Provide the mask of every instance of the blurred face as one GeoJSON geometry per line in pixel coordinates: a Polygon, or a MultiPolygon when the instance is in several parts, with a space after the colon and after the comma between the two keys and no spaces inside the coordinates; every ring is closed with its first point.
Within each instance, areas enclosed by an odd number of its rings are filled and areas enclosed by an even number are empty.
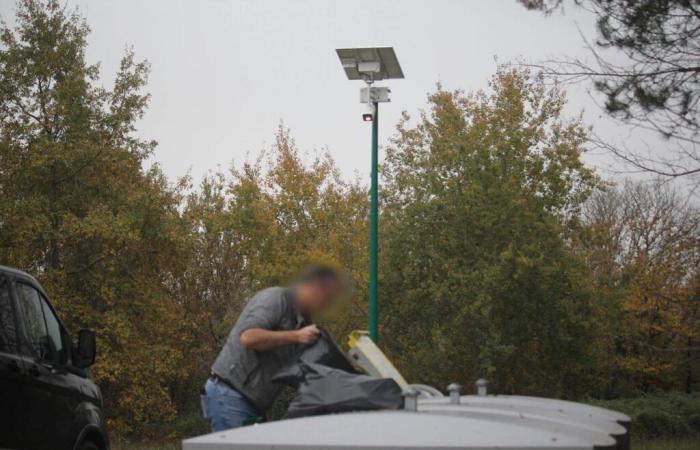
{"type": "Polygon", "coordinates": [[[338,282],[328,280],[324,281],[313,281],[301,283],[296,286],[296,297],[297,305],[301,312],[305,314],[315,314],[329,307],[337,296],[339,292],[339,286],[338,282]]]}

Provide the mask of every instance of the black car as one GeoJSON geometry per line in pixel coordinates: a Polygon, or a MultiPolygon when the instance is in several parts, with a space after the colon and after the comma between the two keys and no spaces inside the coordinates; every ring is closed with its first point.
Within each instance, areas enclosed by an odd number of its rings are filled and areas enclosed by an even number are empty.
{"type": "Polygon", "coordinates": [[[0,265],[0,449],[47,449],[106,450],[109,446],[102,409],[102,397],[99,388],[90,380],[86,369],[95,361],[95,334],[88,330],[80,330],[77,345],[73,346],[70,338],[39,283],[29,274],[0,265]]]}

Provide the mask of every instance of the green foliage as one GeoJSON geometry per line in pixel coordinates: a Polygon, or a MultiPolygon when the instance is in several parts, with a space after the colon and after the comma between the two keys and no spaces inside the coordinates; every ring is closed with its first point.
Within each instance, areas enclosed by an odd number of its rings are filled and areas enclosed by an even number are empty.
{"type": "MultiPolygon", "coordinates": [[[[173,188],[155,165],[148,171],[142,166],[156,143],[135,137],[135,124],[145,111],[149,96],[141,93],[150,67],[127,51],[111,90],[98,85],[98,65],[89,65],[84,59],[88,27],[77,12],[69,13],[59,2],[26,0],[18,3],[17,28],[0,30],[0,116],[0,196],[11,200],[0,203],[0,256],[3,263],[35,273],[52,296],[69,329],[92,328],[97,332],[100,355],[91,373],[104,392],[106,410],[111,429],[119,434],[163,435],[163,428],[191,404],[208,373],[212,361],[246,299],[256,289],[289,281],[304,262],[322,261],[344,267],[357,285],[364,285],[366,258],[365,239],[366,191],[360,184],[342,180],[329,156],[323,154],[306,165],[286,130],[280,128],[274,148],[263,158],[233,170],[230,174],[213,174],[194,192],[186,179],[173,188]]],[[[344,320],[327,322],[328,327],[344,333],[362,322],[363,307],[355,294],[338,314],[344,320]]]]}
{"type": "Polygon", "coordinates": [[[126,52],[112,90],[98,86],[98,65],[87,65],[84,56],[88,26],[76,13],[69,14],[58,1],[41,2],[29,0],[19,3],[16,30],[3,26],[0,32],[0,117],[0,195],[7,200],[0,207],[0,253],[3,263],[35,273],[53,297],[69,328],[90,327],[97,331],[100,357],[92,372],[107,398],[107,413],[114,428],[121,431],[135,424],[167,420],[175,414],[171,394],[161,380],[179,376],[184,346],[177,329],[170,326],[178,316],[177,305],[171,302],[163,284],[169,268],[181,258],[177,207],[179,200],[156,166],[147,172],[141,165],[155,144],[134,137],[135,120],[143,114],[149,97],[139,92],[146,82],[148,63],[135,61],[132,53],[126,52]]]}
{"type": "Polygon", "coordinates": [[[695,437],[700,439],[700,393],[684,394],[676,392],[651,394],[640,397],[601,401],[590,401],[596,405],[622,412],[632,417],[632,425],[633,435],[638,438],[683,437],[695,437]]]}
{"type": "Polygon", "coordinates": [[[597,181],[579,159],[586,133],[578,121],[567,122],[559,117],[564,100],[559,90],[546,88],[541,78],[533,78],[526,72],[500,70],[491,83],[492,92],[467,96],[440,90],[429,97],[430,111],[423,114],[413,127],[406,116],[386,155],[382,240],[383,264],[381,285],[382,297],[382,332],[393,356],[412,380],[444,385],[453,380],[469,384],[481,376],[494,380],[499,391],[573,396],[586,391],[586,363],[593,355],[590,345],[595,329],[591,294],[583,265],[567,248],[565,239],[577,210],[597,181]]]}
{"type": "MultiPolygon", "coordinates": [[[[366,190],[356,182],[347,182],[341,179],[329,155],[318,155],[307,164],[297,149],[288,131],[280,126],[274,144],[267,154],[238,168],[234,167],[229,174],[213,174],[203,180],[199,188],[186,197],[182,214],[187,227],[188,253],[185,270],[174,279],[171,291],[188,313],[182,332],[190,336],[194,346],[191,358],[186,362],[191,381],[190,388],[203,382],[215,357],[248,298],[256,291],[265,287],[289,283],[304,264],[320,262],[344,268],[353,286],[363,286],[366,278],[366,190]]],[[[364,291],[353,290],[337,311],[322,319],[322,324],[341,336],[364,324],[364,291]]]]}
{"type": "Polygon", "coordinates": [[[697,346],[700,323],[700,245],[700,213],[669,186],[627,182],[619,187],[596,192],[587,203],[582,217],[586,226],[578,235],[578,251],[585,260],[592,277],[592,286],[598,297],[598,303],[607,322],[603,341],[610,347],[606,358],[610,378],[605,396],[630,396],[662,389],[692,392],[697,384],[700,367],[697,346]]]}
{"type": "MultiPolygon", "coordinates": [[[[121,437],[172,439],[205,431],[206,423],[199,417],[197,396],[215,356],[249,296],[258,289],[288,282],[305,262],[322,262],[345,268],[352,288],[345,302],[319,322],[339,338],[366,324],[368,190],[357,180],[344,180],[328,154],[306,155],[298,150],[289,131],[280,126],[271,149],[227,172],[209,174],[196,186],[187,178],[173,186],[155,165],[146,171],[143,165],[156,143],[138,138],[134,130],[148,103],[145,87],[149,66],[127,51],[111,89],[99,86],[98,67],[85,62],[87,26],[77,13],[70,13],[55,0],[19,2],[16,29],[0,28],[0,215],[0,262],[33,272],[46,287],[70,329],[91,328],[98,332],[99,358],[91,373],[103,389],[110,428],[121,437]]],[[[477,377],[489,378],[497,392],[572,397],[593,396],[612,397],[662,389],[697,390],[700,262],[698,212],[662,188],[629,184],[618,190],[604,187],[579,158],[588,134],[580,121],[563,119],[564,93],[525,71],[500,69],[485,92],[470,94],[437,90],[415,123],[406,114],[387,150],[381,199],[380,329],[382,345],[409,380],[441,387],[454,380],[470,386],[477,377]]],[[[630,413],[646,436],[657,436],[667,429],[680,436],[695,435],[698,425],[697,396],[646,397],[607,405],[630,413]]],[[[269,417],[280,418],[284,413],[289,395],[278,400],[269,417]]]]}
{"type": "Polygon", "coordinates": [[[698,444],[697,438],[671,438],[651,439],[647,440],[643,439],[637,439],[633,437],[631,448],[638,450],[694,450],[697,448],[698,444]]]}
{"type": "Polygon", "coordinates": [[[640,170],[664,177],[697,177],[700,172],[700,155],[697,151],[700,133],[700,54],[696,51],[700,37],[700,16],[696,2],[684,0],[573,0],[517,0],[528,9],[540,10],[549,14],[567,4],[579,6],[595,17],[598,33],[594,42],[584,42],[590,51],[589,58],[564,57],[558,61],[545,63],[545,72],[568,82],[587,80],[604,96],[604,111],[612,117],[635,127],[655,131],[676,145],[672,151],[665,149],[663,157],[651,158],[647,151],[626,148],[603,142],[598,143],[626,163],[640,170]],[[614,57],[606,56],[602,50],[618,52],[614,57]]]}

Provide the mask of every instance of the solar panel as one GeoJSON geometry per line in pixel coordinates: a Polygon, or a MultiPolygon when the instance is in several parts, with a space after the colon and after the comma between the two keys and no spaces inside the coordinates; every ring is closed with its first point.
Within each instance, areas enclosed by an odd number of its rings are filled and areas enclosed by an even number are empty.
{"type": "Polygon", "coordinates": [[[337,49],[336,51],[347,76],[351,80],[363,80],[370,79],[375,81],[387,79],[403,79],[404,75],[393,48],[391,47],[379,47],[375,48],[357,48],[337,49]]]}

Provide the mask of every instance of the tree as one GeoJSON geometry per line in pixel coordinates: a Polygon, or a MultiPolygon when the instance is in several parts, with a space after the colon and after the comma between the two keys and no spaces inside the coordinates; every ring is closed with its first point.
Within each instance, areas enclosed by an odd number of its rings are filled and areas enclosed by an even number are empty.
{"type": "Polygon", "coordinates": [[[180,257],[182,242],[177,207],[180,199],[156,166],[147,171],[142,166],[156,143],[135,137],[135,123],[144,113],[149,96],[140,92],[145,85],[149,67],[146,62],[137,62],[129,50],[123,58],[112,89],[99,87],[98,66],[88,64],[85,58],[86,38],[90,30],[78,13],[68,11],[56,1],[23,0],[17,4],[17,28],[0,28],[0,196],[4,199],[0,206],[0,258],[4,263],[25,269],[41,280],[72,331],[84,326],[97,330],[99,355],[92,373],[104,392],[107,416],[116,432],[142,427],[145,423],[169,420],[175,413],[168,381],[181,377],[179,366],[188,348],[173,325],[181,316],[176,303],[168,296],[164,282],[180,257]]]}
{"type": "Polygon", "coordinates": [[[490,82],[490,91],[468,95],[440,90],[429,97],[429,111],[422,113],[414,126],[406,115],[388,149],[383,173],[386,180],[382,218],[382,332],[394,358],[413,381],[442,385],[454,380],[470,383],[482,376],[494,381],[499,392],[578,396],[590,386],[591,363],[596,322],[585,267],[567,247],[567,239],[583,202],[598,180],[579,160],[587,132],[578,120],[567,121],[560,117],[565,98],[559,89],[547,89],[541,76],[533,77],[526,71],[500,69],[490,82]]]}
{"type": "MultiPolygon", "coordinates": [[[[697,147],[700,142],[700,8],[696,2],[689,0],[575,0],[575,3],[593,12],[597,17],[598,40],[589,48],[593,57],[593,65],[579,58],[553,61],[543,66],[547,73],[567,82],[590,80],[598,91],[605,96],[605,110],[609,115],[632,125],[656,131],[677,145],[676,155],[657,159],[602,142],[598,143],[637,168],[670,177],[700,174],[700,154],[697,147]],[[624,62],[617,63],[603,57],[595,47],[616,49],[624,55],[624,62]]],[[[563,0],[520,0],[526,7],[550,12],[564,4],[563,0]]]]}
{"type": "Polygon", "coordinates": [[[595,193],[586,205],[583,216],[587,231],[584,243],[588,264],[594,274],[593,282],[602,302],[609,302],[607,314],[615,318],[611,338],[614,342],[615,372],[628,386],[620,386],[616,394],[632,394],[639,390],[674,389],[692,391],[697,381],[698,356],[697,331],[700,326],[697,283],[700,264],[700,216],[697,210],[668,186],[627,182],[619,188],[610,188],[595,193]]]}
{"type": "MultiPolygon", "coordinates": [[[[364,286],[366,282],[367,252],[366,240],[367,190],[360,183],[343,180],[329,155],[323,152],[307,162],[296,147],[289,131],[280,126],[271,149],[254,160],[232,168],[231,172],[212,174],[203,180],[199,188],[186,198],[183,214],[191,238],[186,271],[173,280],[175,296],[181,300],[189,318],[184,332],[191,335],[194,346],[193,358],[187,362],[191,393],[206,375],[212,362],[246,302],[256,291],[270,286],[288,284],[305,264],[321,262],[346,269],[353,286],[364,286]]],[[[322,324],[340,336],[366,323],[364,289],[352,291],[349,299],[333,314],[323,319],[322,324]]],[[[282,411],[286,405],[278,405],[282,411]]]]}
{"type": "MultiPolygon", "coordinates": [[[[5,201],[0,202],[0,260],[35,274],[47,289],[70,329],[93,328],[98,336],[99,357],[91,373],[103,391],[110,428],[116,435],[162,433],[162,426],[191,405],[213,359],[246,300],[257,289],[288,281],[305,261],[324,261],[347,268],[357,285],[365,285],[367,191],[360,183],[343,181],[330,157],[325,153],[306,164],[286,129],[279,128],[274,147],[268,155],[225,174],[208,176],[195,191],[186,179],[173,187],[155,164],[147,171],[143,166],[156,144],[136,137],[135,125],[145,111],[149,97],[141,92],[146,84],[149,66],[127,51],[111,90],[99,86],[98,67],[85,61],[86,38],[90,30],[77,12],[69,12],[54,0],[26,0],[18,3],[16,28],[3,27],[0,34],[0,192],[5,201]]],[[[363,289],[326,325],[344,333],[364,322],[363,289]]]]}

